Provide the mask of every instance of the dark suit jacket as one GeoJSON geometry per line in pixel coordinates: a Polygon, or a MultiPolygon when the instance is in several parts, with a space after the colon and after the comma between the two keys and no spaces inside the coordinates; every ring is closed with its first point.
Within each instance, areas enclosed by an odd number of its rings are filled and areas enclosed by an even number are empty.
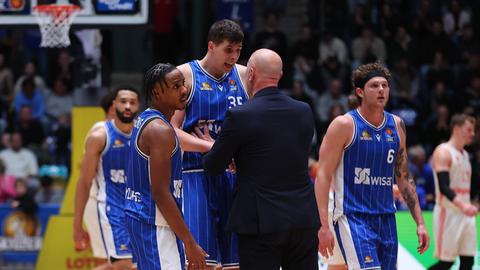
{"type": "Polygon", "coordinates": [[[208,174],[218,174],[222,173],[234,157],[237,168],[237,180],[234,192],[234,199],[227,225],[228,230],[243,234],[251,234],[270,233],[291,230],[315,228],[319,228],[319,218],[312,184],[309,177],[308,166],[309,153],[314,130],[314,122],[312,112],[307,104],[293,99],[279,92],[278,88],[266,88],[261,90],[245,105],[233,108],[227,112],[220,134],[210,152],[203,157],[203,165],[208,174]]]}

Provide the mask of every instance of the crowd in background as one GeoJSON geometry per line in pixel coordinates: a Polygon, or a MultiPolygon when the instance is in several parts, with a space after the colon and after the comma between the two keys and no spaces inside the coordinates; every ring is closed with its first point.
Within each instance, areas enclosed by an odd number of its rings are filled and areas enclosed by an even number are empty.
{"type": "MultiPolygon", "coordinates": [[[[410,169],[415,179],[422,209],[432,209],[434,204],[434,184],[429,159],[434,147],[449,137],[449,119],[454,112],[464,112],[477,117],[477,126],[480,124],[480,6],[470,1],[446,0],[442,1],[426,0],[347,0],[323,1],[320,9],[317,1],[310,1],[305,23],[297,32],[302,32],[299,39],[293,40],[277,26],[285,14],[287,1],[265,1],[260,15],[264,20],[263,26],[252,33],[247,33],[239,63],[244,63],[253,50],[263,47],[275,50],[284,60],[284,76],[280,85],[288,95],[310,104],[316,120],[316,136],[312,150],[312,158],[317,158],[318,147],[327,126],[333,118],[348,111],[348,96],[352,91],[350,79],[352,69],[363,63],[381,60],[392,72],[390,99],[387,109],[401,117],[405,122],[408,134],[407,142],[409,149],[410,169]]],[[[60,181],[66,181],[70,168],[71,106],[81,103],[76,98],[75,89],[81,88],[87,95],[90,88],[97,89],[110,86],[108,64],[104,61],[106,52],[99,47],[100,30],[87,30],[72,34],[73,45],[65,49],[42,49],[38,47],[40,36],[38,30],[23,30],[21,36],[12,35],[9,31],[0,29],[0,130],[2,135],[0,157],[5,166],[5,171],[0,170],[1,184],[8,178],[23,179],[38,202],[61,202],[62,192],[55,189],[60,181]]],[[[480,148],[480,132],[469,149],[473,167],[473,182],[472,195],[479,190],[480,148]]],[[[179,51],[168,52],[168,59],[155,48],[162,42],[153,42],[155,61],[169,61],[176,65],[185,60],[179,51]]],[[[171,24],[160,37],[174,38],[179,24],[171,24]]],[[[8,196],[0,186],[0,202],[8,200],[8,196]]]]}

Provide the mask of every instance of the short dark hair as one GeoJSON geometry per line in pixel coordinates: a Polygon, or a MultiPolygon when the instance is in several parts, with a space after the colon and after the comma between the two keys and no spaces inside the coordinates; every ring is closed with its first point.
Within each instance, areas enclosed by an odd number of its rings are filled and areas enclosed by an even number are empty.
{"type": "Polygon", "coordinates": [[[113,91],[110,91],[101,98],[100,102],[100,106],[106,114],[108,114],[109,108],[112,106],[115,96],[113,91]]]}
{"type": "Polygon", "coordinates": [[[139,91],[137,89],[130,85],[120,85],[116,87],[115,86],[113,93],[112,92],[113,97],[112,101],[115,100],[117,96],[120,91],[125,90],[133,92],[138,96],[136,97],[140,97],[139,91]]]}
{"type": "Polygon", "coordinates": [[[177,68],[173,65],[169,63],[158,63],[152,67],[146,72],[144,80],[144,91],[146,99],[147,104],[152,100],[153,92],[154,87],[155,89],[155,84],[157,83],[161,86],[165,83],[165,79],[166,75],[176,69],[177,68]]]}
{"type": "Polygon", "coordinates": [[[460,126],[459,127],[463,126],[466,122],[470,122],[471,124],[475,126],[476,120],[474,117],[466,114],[454,114],[451,119],[450,124],[451,129],[452,129],[456,126],[460,126]]]}
{"type": "Polygon", "coordinates": [[[244,40],[244,35],[242,30],[240,26],[235,22],[227,19],[223,19],[214,23],[210,28],[208,34],[208,41],[213,41],[216,45],[226,40],[232,43],[240,43],[244,40]]]}

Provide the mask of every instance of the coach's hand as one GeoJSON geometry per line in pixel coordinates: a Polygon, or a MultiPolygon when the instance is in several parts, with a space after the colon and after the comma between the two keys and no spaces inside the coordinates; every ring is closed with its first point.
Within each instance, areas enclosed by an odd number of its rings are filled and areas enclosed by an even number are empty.
{"type": "Polygon", "coordinates": [[[319,244],[319,251],[323,257],[328,258],[330,257],[328,256],[333,256],[334,242],[334,238],[332,233],[328,225],[323,225],[318,232],[319,244]]]}
{"type": "Polygon", "coordinates": [[[189,270],[194,269],[207,269],[206,261],[205,258],[209,256],[195,241],[189,243],[185,243],[185,252],[186,258],[188,262],[188,268],[189,270]]]}
{"type": "Polygon", "coordinates": [[[419,254],[423,254],[429,247],[430,242],[430,238],[428,234],[428,232],[425,227],[426,226],[422,224],[417,226],[417,233],[419,245],[417,248],[417,250],[419,254]]]}

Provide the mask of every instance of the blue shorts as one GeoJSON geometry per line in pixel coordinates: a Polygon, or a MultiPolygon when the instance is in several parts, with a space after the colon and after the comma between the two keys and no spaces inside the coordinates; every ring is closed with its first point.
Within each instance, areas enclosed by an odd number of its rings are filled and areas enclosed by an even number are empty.
{"type": "Polygon", "coordinates": [[[128,233],[125,227],[125,216],[124,209],[109,205],[104,202],[98,202],[97,207],[100,229],[102,239],[108,258],[119,259],[130,259],[132,256],[129,247],[130,242],[128,233]]]}
{"type": "Polygon", "coordinates": [[[137,220],[127,215],[126,220],[126,227],[130,236],[131,242],[131,248],[133,255],[132,263],[136,264],[138,270],[163,269],[185,269],[185,259],[183,245],[170,228],[171,227],[158,226],[137,221],[137,220]]]}
{"type": "Polygon", "coordinates": [[[395,214],[385,214],[377,215],[356,213],[341,216],[334,222],[334,226],[339,245],[349,269],[373,269],[392,270],[397,269],[397,262],[398,246],[395,214]]]}
{"type": "Polygon", "coordinates": [[[218,176],[208,176],[201,170],[183,171],[183,186],[184,198],[183,205],[185,221],[198,244],[211,256],[207,260],[207,265],[214,265],[221,263],[224,269],[238,267],[239,263],[238,250],[238,239],[236,234],[225,230],[233,198],[233,189],[236,177],[233,173],[227,172],[218,176]]]}

